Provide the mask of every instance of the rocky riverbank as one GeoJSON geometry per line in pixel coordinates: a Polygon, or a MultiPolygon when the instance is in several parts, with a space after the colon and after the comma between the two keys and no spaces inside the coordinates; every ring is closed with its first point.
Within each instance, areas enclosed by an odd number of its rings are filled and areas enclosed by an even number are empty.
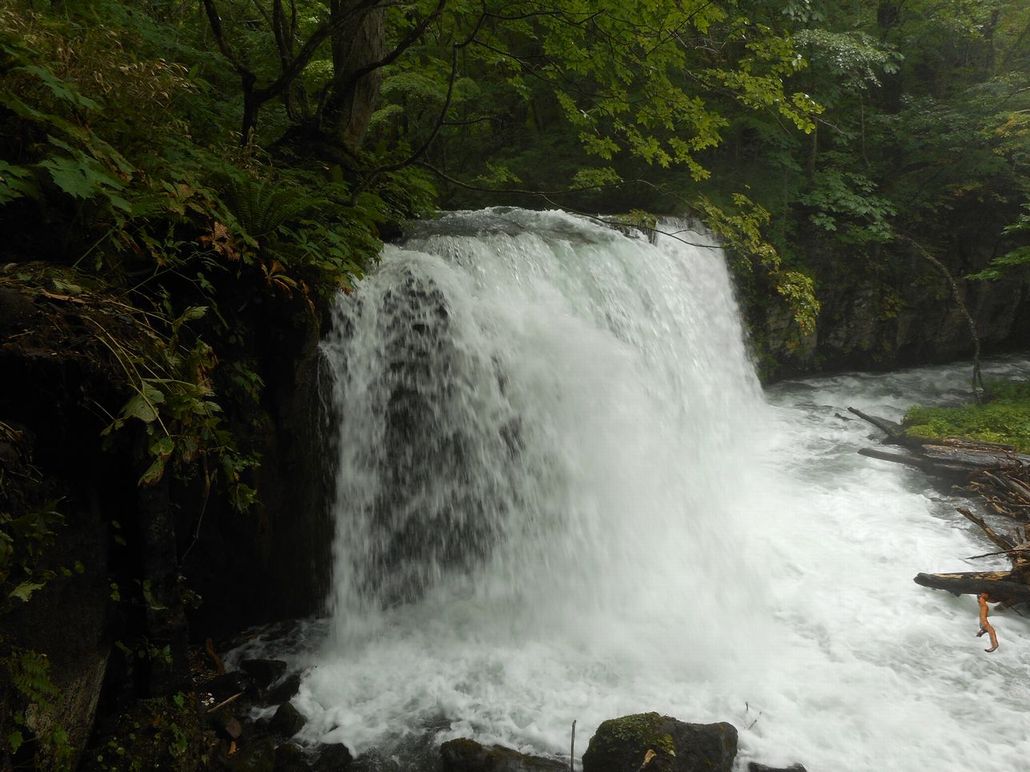
{"type": "MultiPolygon", "coordinates": [[[[301,684],[301,673],[290,671],[286,661],[270,659],[243,659],[236,670],[223,671],[222,661],[209,643],[205,652],[195,651],[194,690],[169,701],[151,700],[138,702],[131,713],[100,726],[81,768],[87,770],[162,768],[186,772],[200,768],[230,772],[562,772],[732,772],[737,755],[737,729],[729,723],[693,724],[654,712],[630,715],[604,721],[590,740],[580,762],[570,762],[569,757],[542,757],[497,745],[485,745],[466,737],[438,743],[431,732],[406,743],[402,752],[383,754],[374,749],[356,756],[344,743],[309,744],[298,739],[307,722],[292,702],[301,684]]],[[[806,772],[802,764],[777,768],[750,761],[748,772],[806,772]]]]}

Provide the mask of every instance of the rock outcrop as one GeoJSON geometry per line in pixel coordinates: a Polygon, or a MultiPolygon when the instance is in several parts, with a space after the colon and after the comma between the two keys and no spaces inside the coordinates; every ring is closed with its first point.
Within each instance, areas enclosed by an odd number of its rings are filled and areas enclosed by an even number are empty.
{"type": "Polygon", "coordinates": [[[488,747],[469,739],[456,739],[443,744],[440,749],[441,763],[441,772],[565,772],[568,768],[567,764],[559,761],[521,754],[514,750],[496,745],[488,747]]]}
{"type": "Polygon", "coordinates": [[[583,772],[637,772],[642,769],[650,772],[730,772],[737,752],[737,729],[728,723],[692,724],[653,712],[625,716],[603,722],[591,739],[587,750],[583,757],[583,772]]]}

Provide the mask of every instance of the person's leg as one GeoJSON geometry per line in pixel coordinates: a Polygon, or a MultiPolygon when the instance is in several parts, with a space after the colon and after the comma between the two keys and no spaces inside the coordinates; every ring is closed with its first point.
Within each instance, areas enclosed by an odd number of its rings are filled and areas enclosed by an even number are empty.
{"type": "Polygon", "coordinates": [[[999,646],[997,637],[996,632],[993,626],[988,622],[986,626],[990,640],[991,644],[991,648],[984,650],[987,652],[992,652],[996,650],[999,646]]]}

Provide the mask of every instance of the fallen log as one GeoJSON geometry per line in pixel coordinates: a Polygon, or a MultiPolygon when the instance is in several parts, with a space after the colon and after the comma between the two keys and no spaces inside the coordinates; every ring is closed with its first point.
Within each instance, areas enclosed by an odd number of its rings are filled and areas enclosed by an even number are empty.
{"type": "Polygon", "coordinates": [[[909,452],[891,452],[879,450],[872,448],[860,448],[858,453],[864,456],[881,460],[904,464],[920,469],[925,472],[954,481],[966,482],[971,474],[978,470],[963,464],[955,464],[928,458],[909,452]]]}
{"type": "Polygon", "coordinates": [[[871,415],[852,407],[847,407],[848,411],[869,423],[884,432],[887,436],[886,443],[915,447],[919,445],[921,441],[907,436],[901,424],[878,416],[871,415]]]}
{"type": "MultiPolygon", "coordinates": [[[[854,407],[847,407],[848,411],[876,427],[886,434],[885,444],[899,445],[908,448],[911,452],[907,454],[888,454],[881,451],[859,450],[862,455],[910,465],[951,476],[961,471],[967,474],[994,470],[1019,471],[1030,466],[1030,455],[1017,453],[1011,445],[954,438],[948,438],[932,441],[909,436],[902,425],[894,421],[866,413],[854,407]]],[[[1030,485],[1018,481],[1005,487],[1022,489],[1030,493],[1030,485]]]]}
{"type": "Polygon", "coordinates": [[[1030,457],[987,445],[981,446],[965,443],[961,444],[953,443],[943,444],[928,443],[920,445],[920,452],[928,458],[966,466],[972,471],[1005,470],[1018,470],[1025,464],[1030,463],[1030,457]]]}
{"type": "Polygon", "coordinates": [[[948,573],[931,574],[919,573],[914,579],[915,583],[926,587],[948,591],[954,595],[969,594],[978,594],[982,592],[988,592],[992,601],[1023,602],[1030,602],[1030,588],[1019,575],[1011,571],[989,571],[985,572],[948,573]]]}
{"type": "MultiPolygon", "coordinates": [[[[1000,444],[949,438],[933,441],[909,437],[898,423],[848,407],[849,412],[870,423],[888,435],[884,443],[902,446],[906,449],[896,452],[864,447],[858,451],[863,456],[911,466],[933,475],[961,482],[969,489],[979,493],[988,507],[998,514],[1024,523],[1030,518],[1030,456],[1016,452],[1013,447],[1000,444]]],[[[955,595],[988,592],[992,600],[1010,603],[1030,603],[1030,525],[1019,527],[1011,538],[996,531],[968,508],[958,508],[959,513],[978,526],[986,537],[1002,551],[977,557],[1006,554],[1012,564],[1012,570],[964,573],[917,574],[913,581],[922,586],[948,591],[955,595]]]]}

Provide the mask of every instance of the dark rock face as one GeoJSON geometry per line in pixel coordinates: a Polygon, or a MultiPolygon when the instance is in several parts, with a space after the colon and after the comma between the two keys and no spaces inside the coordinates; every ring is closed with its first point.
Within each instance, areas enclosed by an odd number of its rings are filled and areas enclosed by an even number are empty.
{"type": "MultiPolygon", "coordinates": [[[[775,378],[846,369],[884,369],[945,362],[971,356],[973,345],[966,320],[951,294],[949,285],[933,266],[906,248],[894,247],[866,265],[854,253],[840,254],[840,246],[814,239],[799,248],[816,267],[816,292],[822,306],[815,333],[800,337],[786,304],[767,289],[745,303],[745,314],[765,375],[775,378]]],[[[955,277],[962,300],[973,317],[985,354],[1023,347],[1030,338],[1030,281],[1025,273],[1016,272],[992,282],[966,282],[961,277],[984,268],[991,258],[1007,248],[988,239],[992,227],[968,222],[957,226],[947,245],[933,252],[955,277]]]]}
{"type": "MultiPolygon", "coordinates": [[[[331,474],[328,425],[331,421],[319,392],[324,377],[318,345],[322,335],[322,320],[313,316],[300,302],[288,315],[281,308],[274,314],[256,308],[246,347],[256,352],[257,371],[266,384],[262,405],[251,417],[261,462],[255,481],[260,501],[242,518],[223,501],[209,501],[199,528],[199,537],[181,567],[190,587],[203,598],[203,605],[190,615],[190,631],[194,638],[226,638],[247,627],[290,618],[301,618],[319,610],[329,584],[334,525],[330,515],[331,474]]],[[[196,528],[196,504],[181,507],[186,515],[177,525],[177,532],[191,534],[196,528]]],[[[194,502],[203,499],[202,491],[190,491],[194,502]]]]}
{"type": "Polygon", "coordinates": [[[748,766],[748,772],[807,772],[806,768],[800,763],[794,764],[789,767],[772,767],[756,762],[750,762],[748,766]]]}
{"type": "Polygon", "coordinates": [[[301,681],[301,677],[299,673],[295,673],[288,676],[280,683],[268,690],[264,695],[263,701],[267,704],[281,704],[290,700],[298,693],[301,681]]]}
{"type": "Polygon", "coordinates": [[[353,761],[350,750],[342,743],[333,743],[320,746],[311,768],[315,772],[336,772],[349,769],[353,761]]]}
{"type": "Polygon", "coordinates": [[[457,739],[445,743],[440,747],[441,772],[564,772],[569,766],[563,762],[525,755],[501,746],[486,747],[472,740],[466,739],[457,739]]]}
{"type": "Polygon", "coordinates": [[[265,689],[284,675],[287,668],[287,663],[280,660],[256,659],[248,659],[241,662],[240,667],[252,680],[253,684],[259,689],[265,689]]]}
{"type": "Polygon", "coordinates": [[[306,720],[294,706],[290,703],[284,703],[277,710],[269,724],[269,730],[276,734],[287,738],[292,737],[300,731],[306,723],[306,720]]]}
{"type": "Polygon", "coordinates": [[[649,751],[654,751],[654,757],[643,768],[649,772],[730,772],[737,752],[737,730],[728,723],[704,724],[690,724],[652,712],[621,717],[603,722],[591,739],[587,750],[583,757],[583,772],[638,772],[645,763],[649,751]]]}
{"type": "Polygon", "coordinates": [[[302,748],[294,743],[285,743],[276,748],[275,752],[274,767],[275,772],[308,772],[311,768],[308,757],[302,748]]]}

